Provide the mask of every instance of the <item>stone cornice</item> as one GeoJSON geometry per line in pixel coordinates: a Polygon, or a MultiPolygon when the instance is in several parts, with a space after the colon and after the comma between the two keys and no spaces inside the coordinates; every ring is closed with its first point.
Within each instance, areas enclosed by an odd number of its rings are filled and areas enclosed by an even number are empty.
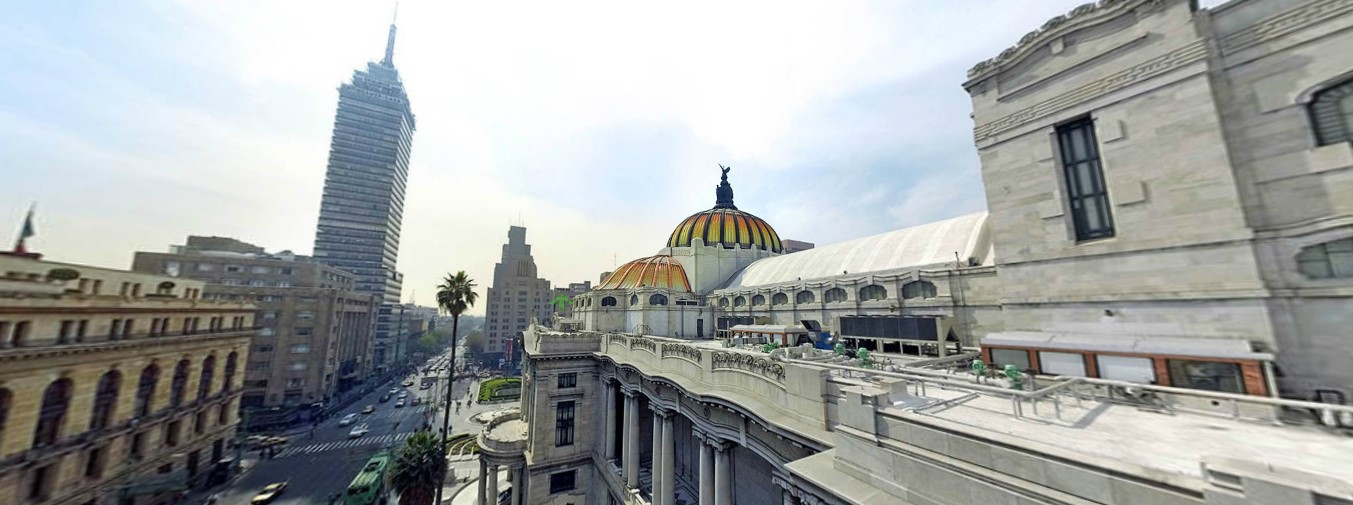
{"type": "Polygon", "coordinates": [[[178,345],[190,345],[223,340],[252,338],[254,329],[229,332],[201,334],[186,336],[140,338],[88,344],[72,344],[35,347],[23,347],[0,350],[0,363],[67,356],[108,353],[122,351],[134,351],[139,352],[150,347],[166,347],[178,345]]]}
{"type": "Polygon", "coordinates": [[[1046,22],[1038,29],[1030,32],[1020,38],[1017,44],[1005,50],[995,57],[978,63],[969,70],[967,74],[970,83],[1005,68],[1021,60],[1043,44],[1073,31],[1102,23],[1143,6],[1152,10],[1171,0],[1099,0],[1099,2],[1082,4],[1066,14],[1053,17],[1046,22]]]}

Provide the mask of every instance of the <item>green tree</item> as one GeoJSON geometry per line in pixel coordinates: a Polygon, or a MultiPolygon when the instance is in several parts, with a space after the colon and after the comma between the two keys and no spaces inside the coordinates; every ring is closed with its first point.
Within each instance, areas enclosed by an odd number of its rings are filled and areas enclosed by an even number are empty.
{"type": "Polygon", "coordinates": [[[413,434],[397,452],[392,467],[392,485],[400,496],[399,505],[431,505],[435,494],[439,497],[447,467],[443,443],[431,432],[421,431],[413,434]]]}
{"type": "Polygon", "coordinates": [[[465,338],[465,347],[468,352],[475,355],[483,353],[486,347],[486,339],[482,332],[478,331],[475,331],[468,334],[465,338]]]}
{"type": "MultiPolygon", "coordinates": [[[[477,296],[474,290],[476,286],[473,280],[462,270],[453,275],[448,274],[442,284],[438,286],[436,297],[439,309],[444,313],[449,315],[453,318],[450,364],[447,381],[445,404],[445,414],[440,445],[444,448],[450,433],[450,425],[451,405],[453,401],[454,381],[456,373],[456,344],[454,336],[458,333],[459,320],[462,314],[475,303],[477,296]]],[[[442,501],[442,486],[438,485],[436,489],[436,504],[440,505],[442,501]]]]}

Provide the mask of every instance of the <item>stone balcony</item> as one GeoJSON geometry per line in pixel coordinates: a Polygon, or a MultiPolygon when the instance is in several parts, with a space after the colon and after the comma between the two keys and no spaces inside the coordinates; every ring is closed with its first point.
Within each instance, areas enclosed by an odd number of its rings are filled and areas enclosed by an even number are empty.
{"type": "Polygon", "coordinates": [[[507,409],[496,413],[488,420],[480,434],[477,442],[482,452],[489,456],[493,456],[501,458],[520,458],[525,453],[529,425],[523,418],[519,409],[507,409]]]}

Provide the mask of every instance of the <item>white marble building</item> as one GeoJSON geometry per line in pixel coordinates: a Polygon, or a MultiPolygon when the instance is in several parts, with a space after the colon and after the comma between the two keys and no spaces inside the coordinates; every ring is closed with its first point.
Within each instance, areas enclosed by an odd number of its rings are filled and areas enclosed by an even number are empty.
{"type": "Polygon", "coordinates": [[[973,67],[964,86],[972,94],[975,142],[982,162],[1006,334],[986,338],[1012,350],[1005,358],[1036,369],[1042,352],[1052,349],[1084,375],[1111,367],[1165,384],[1272,395],[1272,376],[1254,365],[1276,354],[1276,383],[1285,396],[1341,401],[1353,389],[1353,191],[1353,98],[1353,2],[1342,0],[1235,0],[1209,10],[1184,0],[1104,0],[1053,18],[997,57],[973,67]],[[1216,363],[1248,348],[1247,363],[1216,363]],[[1097,357],[1101,352],[1119,352],[1112,365],[1097,357]]]}

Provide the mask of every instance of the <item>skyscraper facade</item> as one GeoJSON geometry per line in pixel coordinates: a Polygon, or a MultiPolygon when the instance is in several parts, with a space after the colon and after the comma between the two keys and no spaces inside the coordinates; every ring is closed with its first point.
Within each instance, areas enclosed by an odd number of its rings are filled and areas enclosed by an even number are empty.
{"type": "Polygon", "coordinates": [[[486,332],[487,336],[485,351],[488,364],[496,363],[499,358],[509,363],[513,362],[513,354],[519,353],[522,333],[533,316],[544,322],[549,318],[551,308],[550,302],[554,294],[550,281],[538,277],[537,268],[531,253],[531,246],[525,242],[526,228],[512,225],[509,229],[509,242],[503,245],[501,261],[495,265],[492,285],[487,288],[486,332]]]}
{"type": "Polygon", "coordinates": [[[314,247],[314,257],[321,262],[349,271],[357,276],[356,290],[380,295],[384,303],[399,303],[403,276],[396,269],[407,173],[415,121],[408,98],[393,62],[396,27],[391,24],[384,58],[379,63],[370,62],[366,69],[354,71],[352,81],[341,85],[314,247]]]}

